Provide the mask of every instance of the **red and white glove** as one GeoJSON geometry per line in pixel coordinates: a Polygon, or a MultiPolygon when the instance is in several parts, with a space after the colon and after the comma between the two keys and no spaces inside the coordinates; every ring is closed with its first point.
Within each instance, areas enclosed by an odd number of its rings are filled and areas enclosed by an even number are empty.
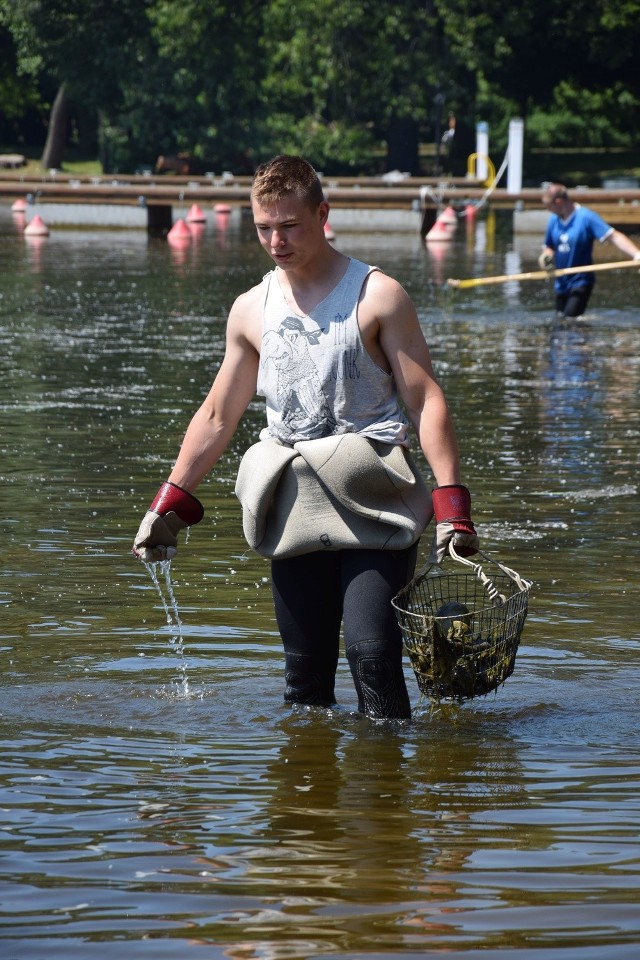
{"type": "Polygon", "coordinates": [[[471,496],[468,489],[461,485],[447,485],[432,489],[432,498],[436,527],[428,562],[441,564],[448,553],[449,542],[453,541],[454,549],[462,556],[470,556],[479,551],[479,541],[471,517],[471,496]]]}
{"type": "Polygon", "coordinates": [[[152,562],[172,559],[177,554],[177,535],[180,530],[199,522],[204,517],[204,508],[200,501],[187,491],[170,481],[167,481],[161,485],[149,509],[142,520],[134,541],[133,553],[146,562],[152,562]]]}

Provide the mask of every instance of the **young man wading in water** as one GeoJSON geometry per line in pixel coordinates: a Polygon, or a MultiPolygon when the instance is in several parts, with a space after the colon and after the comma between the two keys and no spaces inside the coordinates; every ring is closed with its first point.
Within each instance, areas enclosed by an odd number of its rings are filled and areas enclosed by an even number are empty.
{"type": "MultiPolygon", "coordinates": [[[[608,241],[621,252],[635,260],[640,259],[640,251],[628,237],[608,224],[594,211],[573,201],[564,184],[552,183],[542,193],[542,202],[551,215],[547,224],[543,249],[538,259],[540,267],[550,272],[559,269],[591,265],[593,261],[593,247],[596,240],[600,243],[608,241]]],[[[555,277],[556,313],[565,318],[579,317],[586,311],[595,283],[594,272],[587,271],[555,277]]]]}
{"type": "Polygon", "coordinates": [[[443,393],[437,382],[413,303],[399,284],[387,275],[336,250],[324,237],[329,208],[313,168],[301,157],[279,156],[258,168],[252,185],[252,208],[258,239],[276,266],[260,283],[237,298],[229,315],[224,359],[210,391],[188,427],[175,465],[144,518],[134,542],[134,552],[149,563],[175,556],[178,530],[201,520],[204,508],[192,494],[221,456],[256,391],[266,399],[267,426],[242,460],[235,490],[242,504],[244,533],[253,549],[270,559],[276,617],[285,650],[286,702],[326,706],[336,704],[334,690],[341,626],[360,711],[375,718],[409,718],[411,710],[402,667],[402,641],[390,601],[414,573],[419,538],[435,511],[436,527],[432,555],[441,562],[451,538],[459,553],[474,554],[479,544],[470,514],[470,493],[461,485],[457,442],[443,393]],[[399,403],[404,405],[437,484],[432,499],[408,451],[407,422],[399,403]]]}

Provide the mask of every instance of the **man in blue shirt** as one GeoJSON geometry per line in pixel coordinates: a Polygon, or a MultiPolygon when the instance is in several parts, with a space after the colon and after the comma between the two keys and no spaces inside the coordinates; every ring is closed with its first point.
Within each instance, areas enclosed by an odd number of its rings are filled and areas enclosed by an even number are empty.
{"type": "MultiPolygon", "coordinates": [[[[553,182],[544,191],[542,201],[551,214],[546,231],[543,249],[539,258],[539,265],[544,269],[551,270],[592,264],[592,250],[594,241],[604,242],[609,241],[619,250],[633,259],[640,259],[640,251],[627,236],[609,225],[594,211],[571,200],[565,185],[553,182]]],[[[595,277],[592,271],[561,276],[555,278],[556,309],[563,317],[578,317],[584,313],[594,285],[595,277]]]]}

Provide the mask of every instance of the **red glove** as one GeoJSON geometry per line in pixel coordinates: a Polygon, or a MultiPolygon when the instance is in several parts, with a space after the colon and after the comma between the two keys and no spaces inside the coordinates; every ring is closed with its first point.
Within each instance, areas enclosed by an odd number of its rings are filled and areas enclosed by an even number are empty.
{"type": "Polygon", "coordinates": [[[436,527],[429,560],[433,563],[441,564],[448,553],[448,547],[451,540],[456,551],[462,556],[471,556],[479,550],[479,541],[471,517],[471,496],[468,489],[461,485],[447,485],[432,489],[432,498],[436,527]]]}
{"type": "Polygon", "coordinates": [[[186,490],[171,482],[167,481],[161,485],[149,509],[143,519],[134,541],[133,553],[147,562],[171,559],[177,554],[177,535],[180,530],[199,522],[204,517],[204,508],[200,501],[186,490]]]}

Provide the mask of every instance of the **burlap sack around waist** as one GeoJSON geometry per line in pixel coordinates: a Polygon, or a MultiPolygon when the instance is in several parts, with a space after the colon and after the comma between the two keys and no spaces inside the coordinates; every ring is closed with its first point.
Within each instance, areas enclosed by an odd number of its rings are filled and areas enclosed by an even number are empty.
{"type": "Polygon", "coordinates": [[[290,448],[272,439],[263,440],[248,448],[240,464],[235,491],[242,506],[244,536],[253,550],[268,558],[284,558],[319,550],[370,548],[377,549],[404,549],[417,541],[433,515],[430,493],[410,453],[402,446],[373,441],[356,434],[345,434],[316,440],[300,441],[290,448]]]}

